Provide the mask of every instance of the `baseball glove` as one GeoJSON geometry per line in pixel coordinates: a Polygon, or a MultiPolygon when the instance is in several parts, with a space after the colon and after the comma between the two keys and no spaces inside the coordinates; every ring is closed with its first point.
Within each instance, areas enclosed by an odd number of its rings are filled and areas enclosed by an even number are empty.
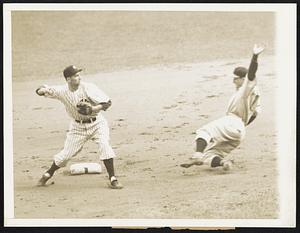
{"type": "Polygon", "coordinates": [[[91,103],[85,100],[80,101],[77,105],[76,105],[78,113],[79,113],[83,115],[90,115],[92,112],[92,107],[91,103]]]}
{"type": "Polygon", "coordinates": [[[102,110],[105,111],[112,105],[112,103],[110,99],[108,102],[103,102],[99,103],[102,105],[102,110]]]}

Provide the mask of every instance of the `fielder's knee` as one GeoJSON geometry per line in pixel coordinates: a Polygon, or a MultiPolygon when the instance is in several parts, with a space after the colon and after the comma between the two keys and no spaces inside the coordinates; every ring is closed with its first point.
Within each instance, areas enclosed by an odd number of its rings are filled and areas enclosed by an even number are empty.
{"type": "Polygon", "coordinates": [[[74,156],[78,154],[80,151],[80,150],[76,152],[67,152],[64,150],[62,150],[62,151],[54,156],[54,161],[57,166],[61,167],[65,167],[70,159],[74,156]]]}
{"type": "Polygon", "coordinates": [[[54,160],[55,164],[59,167],[65,167],[67,164],[69,160],[70,159],[66,159],[56,158],[55,156],[54,160]]]}
{"type": "Polygon", "coordinates": [[[109,144],[108,142],[104,143],[99,143],[100,159],[100,160],[104,160],[116,157],[116,156],[112,148],[109,144]]]}

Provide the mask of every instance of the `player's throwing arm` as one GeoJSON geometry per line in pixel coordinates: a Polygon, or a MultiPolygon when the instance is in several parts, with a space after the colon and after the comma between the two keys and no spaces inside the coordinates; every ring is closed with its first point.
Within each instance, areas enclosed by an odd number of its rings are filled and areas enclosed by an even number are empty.
{"type": "Polygon", "coordinates": [[[54,175],[55,171],[62,167],[66,166],[67,162],[73,157],[77,155],[82,149],[84,144],[90,139],[95,139],[99,149],[99,160],[104,162],[109,178],[109,186],[114,189],[120,189],[122,186],[115,176],[114,161],[115,154],[109,142],[109,129],[107,121],[101,113],[101,111],[106,111],[111,105],[111,99],[95,85],[90,83],[81,82],[81,78],[78,74],[83,70],[77,68],[74,66],[69,66],[62,72],[66,81],[66,85],[52,86],[43,85],[36,89],[36,93],[40,96],[44,96],[49,98],[56,99],[63,103],[67,112],[71,119],[70,127],[64,144],[64,148],[58,153],[54,157],[51,167],[44,173],[38,182],[38,186],[45,186],[47,181],[54,175]]]}

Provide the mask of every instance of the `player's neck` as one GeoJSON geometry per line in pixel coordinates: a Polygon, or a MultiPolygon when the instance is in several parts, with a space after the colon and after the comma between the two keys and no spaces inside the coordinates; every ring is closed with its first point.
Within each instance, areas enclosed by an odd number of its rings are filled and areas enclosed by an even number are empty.
{"type": "Polygon", "coordinates": [[[79,86],[80,85],[76,86],[73,86],[69,84],[68,83],[68,87],[71,92],[74,92],[78,90],[79,86]]]}

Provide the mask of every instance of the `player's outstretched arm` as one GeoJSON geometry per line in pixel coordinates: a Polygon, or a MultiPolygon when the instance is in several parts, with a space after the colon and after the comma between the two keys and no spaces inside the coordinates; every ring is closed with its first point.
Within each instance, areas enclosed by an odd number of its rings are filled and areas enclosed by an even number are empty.
{"type": "Polygon", "coordinates": [[[44,85],[39,86],[35,91],[37,95],[46,97],[50,98],[59,99],[60,97],[59,91],[58,87],[54,86],[49,86],[44,84],[44,85]]]}
{"type": "Polygon", "coordinates": [[[248,78],[251,82],[252,81],[255,79],[255,75],[257,70],[258,65],[257,61],[258,55],[264,51],[264,47],[263,46],[259,46],[255,44],[253,48],[253,54],[249,68],[248,74],[248,78]]]}

